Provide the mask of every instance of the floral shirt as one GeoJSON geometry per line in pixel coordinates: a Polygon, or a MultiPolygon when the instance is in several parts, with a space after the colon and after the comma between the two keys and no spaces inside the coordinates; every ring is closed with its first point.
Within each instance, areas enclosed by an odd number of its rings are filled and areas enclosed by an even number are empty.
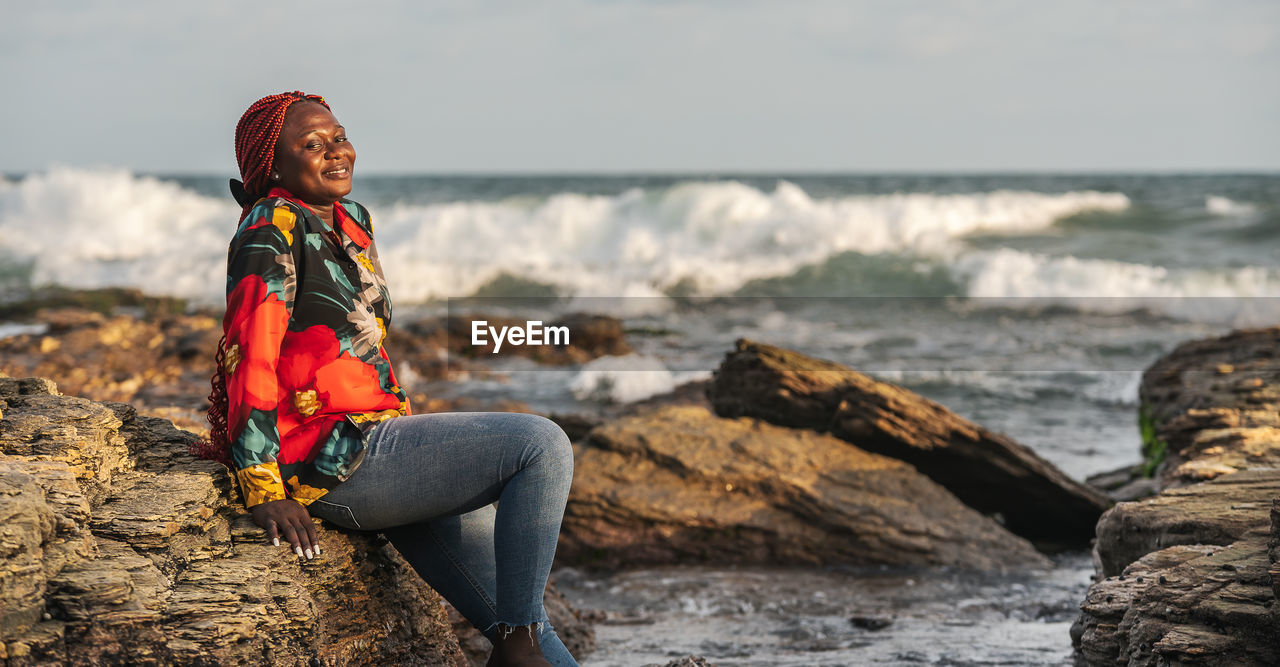
{"type": "Polygon", "coordinates": [[[228,257],[227,309],[223,324],[226,337],[225,368],[228,399],[228,430],[232,458],[247,507],[290,497],[306,506],[345,479],[356,469],[364,455],[364,435],[381,420],[409,413],[407,395],[398,385],[382,343],[391,315],[391,302],[373,241],[369,215],[363,205],[344,199],[334,205],[335,232],[314,211],[278,187],[256,203],[240,225],[230,245],[228,257]]]}

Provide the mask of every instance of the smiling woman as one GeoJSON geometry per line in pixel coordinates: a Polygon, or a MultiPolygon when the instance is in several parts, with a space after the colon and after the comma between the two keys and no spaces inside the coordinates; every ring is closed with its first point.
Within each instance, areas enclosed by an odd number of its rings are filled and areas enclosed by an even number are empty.
{"type": "Polygon", "coordinates": [[[232,193],[244,209],[228,253],[227,305],[210,402],[210,438],[195,453],[224,462],[235,470],[245,504],[274,545],[283,538],[300,558],[313,559],[321,554],[312,515],[348,529],[382,531],[421,575],[495,644],[489,665],[577,665],[548,621],[542,602],[572,476],[573,457],[567,436],[554,423],[536,415],[501,413],[412,414],[382,343],[391,319],[391,300],[375,247],[369,211],[349,199],[356,151],[323,98],[296,92],[264,97],[249,108],[236,128],[236,147],[243,183],[232,180],[232,193]]]}

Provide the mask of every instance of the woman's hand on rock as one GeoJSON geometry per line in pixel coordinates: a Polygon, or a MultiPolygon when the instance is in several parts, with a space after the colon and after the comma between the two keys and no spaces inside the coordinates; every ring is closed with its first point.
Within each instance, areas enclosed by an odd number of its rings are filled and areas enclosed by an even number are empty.
{"type": "Polygon", "coordinates": [[[252,507],[250,511],[256,524],[265,529],[273,544],[279,546],[281,536],[291,544],[299,557],[312,558],[320,553],[317,534],[311,516],[303,506],[293,499],[285,499],[258,504],[252,507]]]}

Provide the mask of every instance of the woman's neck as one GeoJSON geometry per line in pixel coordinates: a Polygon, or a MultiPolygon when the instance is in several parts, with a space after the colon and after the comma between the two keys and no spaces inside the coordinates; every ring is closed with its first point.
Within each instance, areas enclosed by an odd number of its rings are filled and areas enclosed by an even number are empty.
{"type": "Polygon", "coordinates": [[[334,202],[326,205],[307,204],[330,229],[335,229],[334,214],[334,202]]]}
{"type": "Polygon", "coordinates": [[[307,202],[296,196],[284,188],[276,186],[267,194],[270,196],[282,195],[304,206],[312,211],[327,225],[330,230],[336,229],[334,217],[337,201],[326,204],[318,204],[307,202]]]}

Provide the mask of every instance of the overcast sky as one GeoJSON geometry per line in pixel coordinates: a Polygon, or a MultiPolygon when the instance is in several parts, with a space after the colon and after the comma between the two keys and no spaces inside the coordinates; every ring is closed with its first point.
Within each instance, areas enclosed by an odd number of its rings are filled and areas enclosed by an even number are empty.
{"type": "Polygon", "coordinates": [[[244,2],[9,2],[0,25],[3,80],[1,172],[17,172],[55,165],[123,166],[142,172],[234,173],[233,126],[247,104],[267,93],[299,89],[326,95],[357,148],[363,172],[1153,170],[1280,169],[1280,3],[1274,0],[868,1],[565,1],[244,2]]]}

